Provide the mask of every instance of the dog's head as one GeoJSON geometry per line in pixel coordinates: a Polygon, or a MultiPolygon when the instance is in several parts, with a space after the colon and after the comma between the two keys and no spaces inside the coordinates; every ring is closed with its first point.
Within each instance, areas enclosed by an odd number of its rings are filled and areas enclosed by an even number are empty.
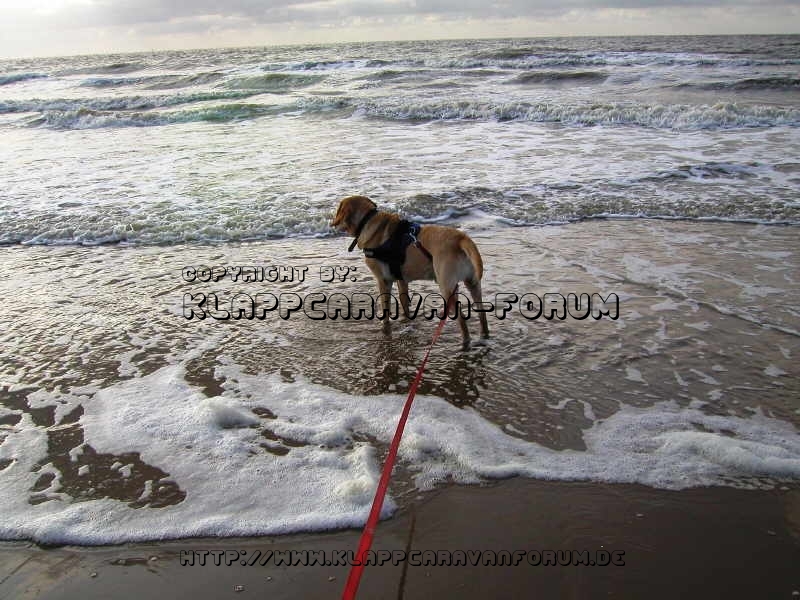
{"type": "Polygon", "coordinates": [[[331,222],[331,226],[338,230],[354,235],[363,218],[371,211],[376,209],[377,205],[371,200],[364,196],[349,196],[340,201],[336,214],[331,222]]]}

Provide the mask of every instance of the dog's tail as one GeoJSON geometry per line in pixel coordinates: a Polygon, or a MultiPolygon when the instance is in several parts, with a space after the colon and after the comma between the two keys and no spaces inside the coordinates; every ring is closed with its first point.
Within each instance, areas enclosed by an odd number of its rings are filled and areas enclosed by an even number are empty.
{"type": "Polygon", "coordinates": [[[482,279],[483,271],[483,264],[481,256],[474,242],[469,237],[465,236],[460,240],[459,245],[460,249],[464,252],[472,264],[474,272],[475,281],[479,281],[482,279]]]}

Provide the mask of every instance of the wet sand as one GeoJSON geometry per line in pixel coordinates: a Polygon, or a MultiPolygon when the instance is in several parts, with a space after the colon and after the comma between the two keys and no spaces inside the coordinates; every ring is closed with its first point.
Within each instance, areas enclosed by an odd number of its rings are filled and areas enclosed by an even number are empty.
{"type": "MultiPolygon", "coordinates": [[[[491,551],[624,551],[624,566],[550,565],[531,566],[526,559],[516,566],[408,566],[404,576],[402,563],[366,567],[358,598],[506,598],[529,597],[564,598],[795,598],[800,590],[800,492],[779,490],[770,492],[712,488],[667,492],[641,486],[552,482],[515,479],[484,487],[450,487],[431,494],[425,501],[379,525],[373,550],[406,551],[413,520],[410,550],[491,551]]],[[[181,565],[181,552],[208,550],[240,553],[302,551],[333,553],[357,548],[358,531],[323,534],[243,539],[203,539],[97,548],[70,547],[43,549],[23,544],[8,544],[0,547],[0,597],[10,599],[127,598],[158,597],[205,599],[218,598],[336,598],[341,594],[349,569],[343,566],[212,565],[181,565]]]]}

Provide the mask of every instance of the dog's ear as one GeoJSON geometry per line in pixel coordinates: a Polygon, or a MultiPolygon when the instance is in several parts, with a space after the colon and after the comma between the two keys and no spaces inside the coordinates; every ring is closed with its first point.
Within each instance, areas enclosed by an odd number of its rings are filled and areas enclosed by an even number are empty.
{"type": "Polygon", "coordinates": [[[349,198],[344,198],[340,202],[334,217],[331,223],[331,227],[336,228],[346,228],[350,219],[349,218],[350,211],[348,202],[349,198]]]}
{"type": "Polygon", "coordinates": [[[330,226],[335,228],[342,222],[343,214],[342,216],[343,208],[343,201],[340,201],[335,214],[330,222],[330,226]]]}
{"type": "Polygon", "coordinates": [[[337,211],[331,223],[332,227],[345,230],[349,233],[355,231],[361,219],[370,211],[378,207],[370,198],[363,196],[349,196],[340,201],[337,211]]]}
{"type": "Polygon", "coordinates": [[[359,198],[367,205],[367,211],[375,209],[377,209],[377,204],[369,198],[364,196],[360,196],[359,198]]]}

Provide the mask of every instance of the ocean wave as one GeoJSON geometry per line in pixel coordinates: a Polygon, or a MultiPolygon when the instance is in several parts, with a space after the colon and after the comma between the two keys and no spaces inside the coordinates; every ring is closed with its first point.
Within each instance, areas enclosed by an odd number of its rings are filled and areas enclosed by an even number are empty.
{"type": "Polygon", "coordinates": [[[480,68],[476,69],[471,69],[456,71],[455,74],[461,77],[476,78],[487,78],[499,76],[508,74],[506,71],[497,69],[483,69],[480,68]]]}
{"type": "Polygon", "coordinates": [[[463,101],[457,102],[407,103],[398,102],[378,103],[363,102],[356,106],[356,114],[371,117],[399,120],[421,121],[444,120],[470,120],[527,121],[582,126],[636,126],[661,129],[688,130],[734,128],[744,128],[800,125],[800,109],[771,106],[748,106],[726,103],[711,105],[646,105],[622,103],[606,103],[566,105],[551,103],[508,103],[500,104],[463,101]]]}
{"type": "Polygon", "coordinates": [[[101,74],[124,74],[146,69],[146,63],[121,61],[105,64],[86,66],[63,70],[57,73],[58,76],[80,75],[101,74]]]}
{"type": "Polygon", "coordinates": [[[509,83],[532,85],[567,83],[600,83],[604,81],[608,78],[609,74],[601,71],[538,71],[536,72],[528,72],[515,76],[509,83]]]}
{"type": "Polygon", "coordinates": [[[190,75],[170,75],[156,76],[143,79],[143,83],[146,84],[147,89],[174,89],[205,85],[215,83],[226,76],[220,72],[204,72],[190,75]]]}
{"type": "Polygon", "coordinates": [[[225,88],[237,90],[248,90],[269,91],[273,92],[280,91],[286,91],[313,85],[324,79],[324,76],[316,75],[297,75],[285,73],[271,73],[263,75],[235,78],[224,83],[225,88]]]}
{"type": "Polygon", "coordinates": [[[140,77],[97,77],[89,78],[80,83],[80,87],[105,88],[112,88],[141,85],[150,90],[171,89],[178,89],[211,84],[217,82],[225,76],[222,72],[209,72],[190,75],[163,75],[140,77]]]}
{"type": "Polygon", "coordinates": [[[478,53],[474,58],[478,59],[499,60],[508,60],[528,58],[542,50],[530,46],[526,47],[505,48],[478,53]]]}
{"type": "Polygon", "coordinates": [[[797,91],[800,86],[800,78],[785,76],[779,76],[775,77],[750,78],[732,81],[721,81],[701,83],[689,83],[676,86],[680,88],[690,88],[715,91],[720,90],[747,91],[752,90],[776,90],[797,91]]]}
{"type": "Polygon", "coordinates": [[[94,111],[111,111],[148,110],[201,102],[227,100],[239,100],[256,94],[258,92],[201,92],[197,93],[159,96],[136,96],[113,98],[57,99],[49,100],[36,99],[18,101],[12,100],[0,101],[0,114],[38,112],[43,113],[56,111],[63,112],[83,110],[94,111]]]}
{"type": "Polygon", "coordinates": [[[312,60],[294,64],[291,68],[291,70],[332,70],[358,68],[366,66],[368,60],[312,60]]]}
{"type": "MultiPolygon", "coordinates": [[[[691,193],[692,178],[715,177],[714,173],[761,173],[771,168],[764,165],[742,165],[709,163],[682,167],[623,182],[604,180],[583,183],[567,182],[521,189],[494,189],[482,187],[468,187],[396,198],[393,204],[402,215],[426,223],[457,224],[476,220],[498,227],[559,225],[589,220],[616,218],[729,222],[800,226],[800,205],[787,200],[765,199],[755,191],[752,199],[711,201],[691,193]],[[675,195],[657,193],[671,178],[681,186],[675,195]]],[[[288,237],[324,237],[336,235],[329,227],[330,206],[313,205],[306,206],[300,219],[296,205],[282,210],[285,203],[277,197],[266,202],[271,215],[269,219],[246,218],[248,208],[212,207],[202,211],[188,210],[182,206],[161,205],[151,210],[131,210],[125,205],[99,207],[73,202],[62,204],[58,213],[20,212],[0,224],[0,244],[47,245],[96,245],[107,244],[168,245],[190,242],[207,243],[243,242],[288,237]]],[[[212,120],[219,117],[212,112],[206,116],[212,120]]],[[[243,113],[256,108],[240,107],[243,113]]],[[[722,188],[721,197],[728,197],[722,188]]]]}
{"type": "Polygon", "coordinates": [[[518,60],[496,59],[485,59],[467,56],[454,59],[443,60],[434,58],[424,61],[422,65],[428,68],[451,69],[468,69],[472,70],[481,69],[528,70],[547,68],[572,67],[603,67],[611,64],[607,58],[596,56],[574,56],[532,57],[518,60]]]}
{"type": "Polygon", "coordinates": [[[697,165],[682,165],[673,169],[665,170],[639,179],[638,181],[661,181],[671,179],[696,179],[700,180],[719,179],[746,179],[755,177],[767,167],[756,163],[741,164],[710,162],[697,165]]]}
{"type": "MultiPolygon", "coordinates": [[[[463,101],[459,102],[402,102],[398,100],[370,101],[344,97],[320,97],[310,96],[278,107],[251,105],[260,109],[232,116],[231,120],[297,112],[312,116],[334,110],[344,112],[341,116],[417,122],[434,121],[520,121],[557,124],[582,127],[599,126],[631,126],[657,129],[690,130],[752,128],[800,125],[800,109],[769,106],[745,106],[728,103],[712,105],[639,105],[622,103],[569,105],[549,103],[514,103],[498,104],[463,101]]],[[[38,112],[42,115],[29,124],[36,126],[42,125],[59,128],[87,127],[87,114],[96,117],[95,127],[130,126],[145,126],[206,120],[207,107],[184,111],[184,117],[176,121],[160,113],[140,112],[198,102],[243,99],[259,92],[259,91],[193,94],[160,98],[134,97],[113,99],[0,102],[0,114],[12,112],[38,112]],[[100,115],[100,113],[130,111],[122,115],[100,115]]],[[[227,107],[243,105],[221,105],[212,109],[220,114],[224,122],[227,107]]]]}
{"type": "Polygon", "coordinates": [[[112,88],[129,86],[138,84],[142,82],[142,78],[89,78],[80,83],[80,87],[101,88],[112,88]]]}
{"type": "Polygon", "coordinates": [[[385,81],[398,79],[409,76],[409,71],[405,70],[387,69],[365,75],[360,79],[385,81]]]}
{"type": "Polygon", "coordinates": [[[282,109],[267,105],[239,103],[228,104],[167,112],[105,111],[82,108],[70,110],[49,110],[40,115],[29,120],[27,126],[72,130],[129,127],[147,127],[202,122],[225,123],[252,119],[280,112],[282,109]]]}
{"type": "Polygon", "coordinates": [[[707,163],[663,170],[648,176],[640,176],[622,180],[602,179],[585,182],[564,181],[556,184],[540,184],[526,188],[508,189],[494,189],[483,187],[464,187],[437,193],[413,195],[396,203],[403,213],[422,222],[438,222],[461,218],[474,213],[485,215],[507,225],[526,226],[566,223],[592,219],[615,218],[670,219],[792,225],[800,225],[800,206],[789,198],[766,198],[755,189],[749,198],[739,190],[737,201],[729,201],[733,180],[767,174],[773,168],[768,165],[707,163]],[[713,177],[719,185],[716,201],[697,193],[696,184],[713,177]]]}
{"type": "Polygon", "coordinates": [[[395,64],[400,64],[392,61],[374,59],[376,60],[365,59],[337,60],[339,59],[321,60],[309,60],[298,62],[278,62],[265,64],[261,66],[261,70],[270,72],[323,71],[331,71],[370,68],[379,68],[395,64]]]}
{"type": "Polygon", "coordinates": [[[434,58],[423,60],[419,66],[431,68],[462,69],[478,69],[482,68],[512,70],[524,70],[593,67],[625,68],[672,67],[701,68],[729,68],[791,66],[800,65],[800,59],[767,59],[696,55],[692,54],[672,54],[625,52],[596,52],[527,54],[521,53],[517,56],[504,56],[504,52],[498,52],[495,56],[482,54],[476,55],[467,55],[445,60],[434,58]]]}
{"type": "MultiPolygon", "coordinates": [[[[278,107],[262,107],[249,113],[254,118],[269,114],[296,112],[311,116],[336,110],[341,111],[344,118],[350,117],[419,122],[430,121],[523,121],[584,127],[593,126],[631,126],[659,129],[686,130],[750,128],[800,125],[800,109],[775,106],[753,106],[724,103],[712,105],[605,103],[563,104],[543,102],[535,103],[501,103],[458,101],[404,102],[400,97],[372,100],[340,96],[305,96],[278,107]]],[[[97,113],[99,126],[145,126],[173,123],[162,115],[143,112],[195,103],[242,99],[263,93],[265,89],[243,89],[238,91],[185,94],[170,96],[138,96],[115,98],[0,101],[0,113],[42,113],[32,124],[69,128],[72,120],[84,127],[87,114],[97,113]],[[100,117],[99,113],[128,111],[123,118],[100,117]]],[[[186,121],[204,120],[208,106],[186,111],[186,121]]],[[[213,109],[225,113],[225,104],[213,109]]]]}
{"type": "Polygon", "coordinates": [[[11,73],[7,74],[0,74],[0,86],[4,86],[34,79],[47,78],[47,75],[39,73],[11,73]]]}
{"type": "Polygon", "coordinates": [[[440,87],[449,87],[462,85],[455,82],[453,73],[449,71],[414,68],[412,69],[386,69],[371,73],[357,78],[357,80],[366,81],[368,86],[382,85],[388,83],[414,84],[421,88],[440,87]]]}
{"type": "MultiPolygon", "coordinates": [[[[129,245],[162,246],[189,243],[235,243],[287,238],[315,238],[338,236],[326,226],[327,219],[320,219],[316,227],[283,224],[285,223],[264,224],[256,228],[239,229],[218,226],[211,220],[207,223],[192,222],[184,224],[168,223],[156,224],[145,227],[131,225],[135,218],[104,227],[93,228],[93,222],[80,223],[77,228],[55,226],[48,228],[30,226],[23,231],[12,229],[0,230],[0,245],[57,246],[71,245],[91,246],[124,244],[129,245]]],[[[420,215],[410,212],[406,214],[422,223],[452,224],[457,226],[461,220],[479,219],[483,223],[494,222],[496,227],[527,227],[558,226],[585,221],[612,219],[671,220],[752,224],[771,226],[800,226],[800,214],[786,220],[746,214],[726,216],[713,214],[683,214],[679,211],[667,209],[659,212],[589,209],[544,215],[539,218],[525,219],[499,214],[497,210],[490,212],[479,206],[473,209],[451,209],[435,215],[420,215]]]]}

